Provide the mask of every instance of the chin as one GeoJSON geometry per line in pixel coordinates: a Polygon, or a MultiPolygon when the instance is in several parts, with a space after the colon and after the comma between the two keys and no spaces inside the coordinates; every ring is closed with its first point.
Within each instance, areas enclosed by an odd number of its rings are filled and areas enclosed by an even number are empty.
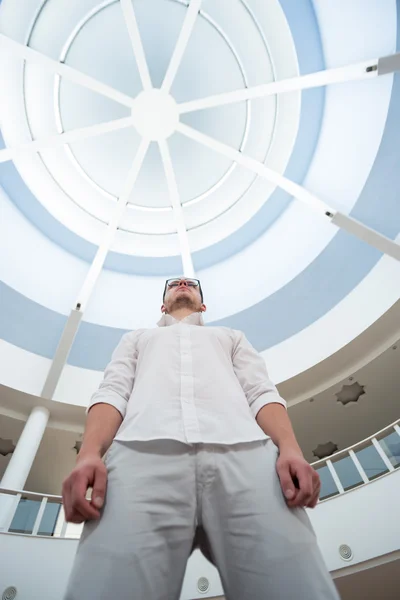
{"type": "Polygon", "coordinates": [[[196,306],[191,297],[185,296],[187,295],[181,294],[183,295],[178,296],[172,305],[171,304],[170,310],[174,310],[174,309],[186,307],[191,309],[196,310],[196,306]]]}

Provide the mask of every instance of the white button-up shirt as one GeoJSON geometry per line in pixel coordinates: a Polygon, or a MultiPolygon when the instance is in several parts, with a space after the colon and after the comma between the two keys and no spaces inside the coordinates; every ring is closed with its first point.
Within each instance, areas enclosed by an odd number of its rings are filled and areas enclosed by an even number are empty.
{"type": "Polygon", "coordinates": [[[124,419],[114,439],[122,441],[172,439],[188,444],[199,443],[212,443],[231,444],[266,439],[266,435],[258,425],[255,418],[261,408],[270,403],[286,405],[268,376],[264,360],[249,343],[242,332],[223,327],[204,326],[201,313],[193,313],[181,321],[165,314],[154,329],[141,329],[124,335],[104,373],[104,379],[90,401],[89,408],[98,403],[112,404],[121,414],[124,419]]]}

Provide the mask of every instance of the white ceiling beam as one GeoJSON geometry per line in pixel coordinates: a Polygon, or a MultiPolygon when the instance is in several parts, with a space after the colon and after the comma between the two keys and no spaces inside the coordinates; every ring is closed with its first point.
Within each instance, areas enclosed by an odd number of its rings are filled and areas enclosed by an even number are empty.
{"type": "Polygon", "coordinates": [[[133,104],[133,98],[108,85],[93,78],[69,66],[55,60],[2,34],[0,34],[0,45],[10,50],[16,55],[30,62],[38,64],[73,82],[131,108],[133,104]]]}
{"type": "Polygon", "coordinates": [[[0,150],[0,163],[11,160],[20,153],[25,152],[39,152],[45,149],[57,147],[91,137],[128,127],[133,126],[133,120],[131,116],[126,118],[118,119],[112,121],[101,123],[86,127],[77,129],[27,142],[15,147],[0,150]]]}
{"type": "Polygon", "coordinates": [[[150,143],[148,140],[143,139],[136,154],[131,168],[125,183],[121,194],[118,199],[116,208],[92,263],[76,301],[76,309],[84,311],[86,307],[102,269],[107,255],[113,241],[124,211],[127,205],[138,176],[150,143]]]}
{"type": "Polygon", "coordinates": [[[71,349],[82,318],[82,313],[77,310],[72,310],[69,316],[63,331],[48,373],[40,396],[47,399],[52,399],[53,397],[64,367],[71,349]]]}
{"type": "Polygon", "coordinates": [[[169,93],[178,70],[188,43],[195,24],[196,19],[201,7],[202,0],[190,0],[189,6],[187,8],[185,17],[181,31],[176,44],[165,76],[162,84],[161,89],[167,93],[169,93]]]}
{"type": "Polygon", "coordinates": [[[149,140],[142,140],[118,201],[117,206],[86,277],[78,296],[75,306],[72,310],[65,326],[42,391],[41,396],[52,400],[82,319],[83,314],[102,269],[108,252],[114,239],[117,229],[135,184],[145,157],[149,144],[149,140]]]}
{"type": "Polygon", "coordinates": [[[167,141],[159,141],[159,147],[167,182],[171,203],[173,209],[177,230],[180,247],[183,269],[183,275],[186,277],[194,277],[195,275],[188,237],[188,233],[185,225],[182,205],[180,199],[172,162],[167,141]]]}
{"type": "Polygon", "coordinates": [[[332,209],[321,200],[304,188],[267,167],[262,163],[225,144],[214,139],[180,122],[176,130],[195,141],[223,155],[233,161],[259,175],[278,186],[308,205],[315,210],[323,214],[332,209]]]}
{"type": "Polygon", "coordinates": [[[400,53],[395,53],[397,54],[387,56],[385,57],[381,57],[378,62],[378,76],[387,74],[391,74],[397,71],[400,71],[400,53]]]}
{"type": "Polygon", "coordinates": [[[143,88],[144,90],[148,90],[152,88],[152,84],[145,54],[133,6],[132,0],[120,0],[121,7],[133,50],[143,88]]]}
{"type": "Polygon", "coordinates": [[[373,59],[364,62],[344,67],[326,70],[292,78],[277,81],[252,87],[215,95],[200,99],[179,104],[178,107],[180,114],[255,99],[283,93],[296,91],[351,81],[367,79],[377,77],[377,69],[378,59],[373,59]]]}
{"type": "Polygon", "coordinates": [[[331,222],[340,228],[359,238],[368,244],[374,247],[383,253],[388,255],[397,260],[400,261],[400,245],[394,241],[361,223],[351,217],[340,212],[336,212],[332,217],[331,222]]]}
{"type": "Polygon", "coordinates": [[[272,170],[256,160],[182,123],[178,124],[177,130],[191,139],[221,154],[273,183],[310,207],[331,220],[334,224],[359,238],[380,251],[400,261],[400,245],[394,241],[377,232],[358,221],[337,211],[301,186],[272,170]]]}

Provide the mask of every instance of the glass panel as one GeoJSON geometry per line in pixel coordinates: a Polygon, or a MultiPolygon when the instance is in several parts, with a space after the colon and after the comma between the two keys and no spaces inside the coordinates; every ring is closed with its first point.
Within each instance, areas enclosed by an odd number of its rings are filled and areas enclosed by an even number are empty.
{"type": "Polygon", "coordinates": [[[55,527],[58,517],[61,506],[61,504],[55,503],[47,503],[39,528],[38,535],[51,536],[54,534],[55,527]]]}
{"type": "Polygon", "coordinates": [[[25,499],[21,499],[19,503],[10,527],[9,531],[13,533],[22,533],[31,534],[40,506],[41,502],[25,499]]]}
{"type": "Polygon", "coordinates": [[[321,483],[321,490],[319,499],[322,500],[338,494],[339,492],[334,481],[330,472],[327,466],[321,467],[316,469],[316,470],[320,477],[321,483]]]}
{"type": "Polygon", "coordinates": [[[363,483],[362,477],[360,475],[357,469],[350,456],[347,456],[333,463],[333,465],[343,486],[344,490],[348,490],[353,488],[363,483]]]}
{"type": "Polygon", "coordinates": [[[398,467],[400,464],[400,436],[396,433],[398,432],[394,432],[380,439],[379,442],[394,467],[398,467]]]}
{"type": "Polygon", "coordinates": [[[389,471],[373,445],[371,445],[355,453],[363,468],[369,480],[371,480],[389,471]]]}

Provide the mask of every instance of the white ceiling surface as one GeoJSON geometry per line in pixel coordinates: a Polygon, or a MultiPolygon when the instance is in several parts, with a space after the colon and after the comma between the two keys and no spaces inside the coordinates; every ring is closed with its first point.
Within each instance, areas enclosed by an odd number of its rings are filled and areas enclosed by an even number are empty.
{"type": "Polygon", "coordinates": [[[76,305],[76,298],[88,272],[90,264],[69,253],[46,237],[28,221],[0,187],[0,212],[2,222],[9,225],[1,227],[0,244],[0,255],[8,258],[0,261],[0,279],[20,293],[41,305],[65,315],[69,314],[72,306],[76,305]],[[27,247],[29,247],[30,260],[26,260],[27,247]],[[31,259],[34,252],[35,258],[31,259]]]}
{"type": "MultiPolygon", "coordinates": [[[[297,378],[303,375],[308,385],[314,385],[314,369],[319,370],[319,364],[323,363],[326,367],[325,376],[328,380],[337,378],[338,366],[341,362],[337,355],[354,342],[357,350],[345,353],[348,358],[348,370],[355,363],[360,367],[367,364],[389,346],[400,333],[400,263],[387,256],[383,256],[364,279],[342,300],[320,318],[296,334],[265,350],[261,354],[265,360],[274,381],[278,383],[288,381],[292,384],[290,396],[300,401],[304,394],[297,389],[297,378]]],[[[396,239],[400,241],[400,234],[396,239]]]]}
{"type": "MultiPolygon", "coordinates": [[[[208,300],[208,320],[217,319],[247,308],[278,289],[293,278],[319,254],[335,233],[336,228],[325,222],[297,203],[293,204],[265,235],[236,256],[201,273],[208,300]],[[237,294],[236,279],[239,273],[246,273],[246,285],[237,294]],[[261,267],[265,273],[266,265],[260,263],[260,256],[274,256],[267,266],[268,277],[260,277],[261,267]],[[219,303],[221,277],[224,281],[224,303],[219,303]]],[[[390,96],[392,77],[384,77],[373,81],[335,86],[328,89],[325,114],[319,143],[306,183],[308,188],[337,205],[350,209],[356,200],[370,171],[382,134],[390,96]]],[[[369,4],[367,14],[361,2],[341,3],[340,11],[333,10],[328,2],[316,2],[317,11],[328,67],[391,53],[395,45],[395,1],[385,2],[385,12],[377,0],[369,4]]],[[[40,286],[34,285],[37,266],[33,267],[31,276],[25,274],[23,266],[16,271],[12,260],[1,275],[5,281],[29,297],[54,310],[67,315],[72,295],[69,286],[74,287],[81,278],[82,264],[62,251],[45,253],[46,240],[41,244],[35,244],[39,235],[15,213],[11,216],[14,232],[13,239],[3,240],[4,251],[10,250],[15,240],[32,241],[31,248],[42,247],[40,286]]],[[[140,278],[117,273],[103,272],[85,315],[85,320],[114,327],[131,327],[152,326],[159,310],[159,296],[163,278],[140,278]],[[155,300],[149,303],[147,297],[139,304],[138,292],[144,280],[155,300]],[[115,292],[118,297],[118,311],[109,310],[115,292]],[[135,311],[131,312],[133,296],[135,300],[135,311]]],[[[87,238],[87,225],[81,211],[65,195],[51,178],[38,157],[21,158],[16,162],[32,190],[42,202],[51,202],[61,221],[70,219],[72,228],[80,227],[80,235],[87,238]],[[71,208],[71,219],[67,214],[71,208]]],[[[127,160],[126,143],[118,139],[125,131],[110,134],[83,144],[81,149],[76,150],[90,172],[98,166],[97,177],[110,177],[104,184],[112,191],[125,168],[123,164],[127,160]],[[108,168],[104,169],[104,152],[109,159],[108,168]],[[92,160],[98,153],[98,162],[92,160]]],[[[47,86],[54,81],[47,71],[30,64],[26,95],[36,135],[48,133],[56,127],[53,106],[53,95],[47,86]],[[36,95],[47,92],[46,103],[36,95]],[[38,76],[43,85],[37,86],[38,76]]],[[[72,186],[69,192],[75,198],[90,199],[94,193],[100,194],[92,204],[95,210],[100,210],[113,200],[83,179],[71,162],[69,151],[64,149],[46,155],[63,174],[63,184],[72,186]]],[[[67,84],[60,97],[65,93],[64,112],[69,127],[87,124],[87,119],[112,118],[119,105],[99,97],[95,105],[98,111],[88,111],[88,102],[93,106],[93,97],[86,98],[84,90],[79,89],[79,104],[71,103],[72,85],[67,84]]],[[[113,61],[104,56],[97,62],[85,49],[94,36],[100,35],[103,27],[111,27],[115,37],[120,16],[113,14],[108,23],[92,20],[86,42],[83,28],[72,59],[78,64],[85,57],[92,62],[82,66],[83,70],[92,68],[106,81],[113,76],[113,61]]],[[[13,119],[4,119],[4,133],[9,144],[26,138],[26,123],[17,117],[22,107],[21,88],[13,61],[8,61],[16,96],[5,109],[13,111],[13,119]]],[[[44,30],[36,32],[33,45],[53,54],[64,38],[43,25],[44,30]]],[[[223,135],[218,126],[226,121],[224,135],[235,135],[230,108],[211,116],[209,125],[217,138],[223,135]],[[225,119],[217,118],[222,114],[226,110],[225,119]]],[[[287,94],[278,100],[283,103],[295,100],[287,108],[293,124],[280,139],[285,141],[290,152],[296,130],[296,94],[287,94]]],[[[119,233],[113,248],[136,254],[139,246],[131,241],[131,234],[119,233]]],[[[215,193],[221,197],[215,202],[206,197],[191,206],[201,219],[206,202],[218,207],[222,197],[231,197],[220,187],[215,193]]],[[[280,23],[281,38],[288,40],[290,36],[277,3],[270,3],[268,10],[280,23]]],[[[210,156],[200,156],[197,164],[206,165],[205,181],[209,182],[218,175],[209,172],[208,165],[218,166],[217,156],[210,152],[210,156]]],[[[272,46],[279,42],[279,36],[275,35],[268,40],[275,69],[282,54],[282,46],[272,46]]],[[[287,43],[288,52],[283,54],[281,69],[287,72],[295,70],[291,43],[287,43]]],[[[200,96],[210,83],[203,68],[199,65],[200,78],[196,82],[196,93],[200,96]]],[[[247,48],[246,62],[250,67],[254,62],[252,52],[259,52],[259,39],[247,48]]],[[[254,202],[267,197],[263,181],[255,185],[254,202]]],[[[241,169],[234,169],[225,184],[235,181],[234,177],[250,177],[241,169]]],[[[223,232],[216,219],[210,227],[216,227],[215,235],[226,235],[230,229],[225,223],[223,232]]],[[[235,229],[250,216],[251,210],[245,215],[238,208],[235,229]]],[[[87,216],[94,235],[99,236],[104,229],[87,216]]],[[[232,57],[216,42],[229,71],[232,57]]],[[[141,244],[140,253],[159,252],[152,236],[151,249],[141,244]]],[[[187,191],[183,193],[183,200],[188,199],[195,169],[191,169],[187,191]]],[[[123,51],[124,34],[120,33],[115,52],[123,51]]],[[[220,68],[224,68],[218,57],[204,57],[220,68]]],[[[212,242],[213,235],[201,235],[203,246],[212,242]]],[[[117,82],[119,86],[134,85],[134,72],[132,83],[126,83],[127,76],[117,82]]],[[[200,45],[207,39],[200,26],[198,41],[200,45]]],[[[263,26],[276,26],[276,21],[264,18],[263,26]]],[[[177,250],[177,239],[169,235],[173,249],[177,250]]],[[[78,5],[83,15],[88,6],[88,2],[78,5]]],[[[170,19],[178,31],[180,23],[176,12],[176,20],[170,19]]],[[[239,80],[229,80],[227,86],[239,86],[239,80]]],[[[263,54],[263,69],[267,73],[267,57],[263,54]]],[[[260,78],[260,71],[252,73],[253,82],[260,78]]],[[[145,167],[143,184],[149,177],[145,167]]],[[[49,12],[56,3],[48,2],[49,12]]],[[[234,43],[243,44],[238,35],[234,43]]],[[[264,134],[263,139],[268,142],[269,136],[264,134]]],[[[154,201],[150,193],[148,203],[154,201]]],[[[224,26],[231,26],[231,19],[224,26]]]]}

